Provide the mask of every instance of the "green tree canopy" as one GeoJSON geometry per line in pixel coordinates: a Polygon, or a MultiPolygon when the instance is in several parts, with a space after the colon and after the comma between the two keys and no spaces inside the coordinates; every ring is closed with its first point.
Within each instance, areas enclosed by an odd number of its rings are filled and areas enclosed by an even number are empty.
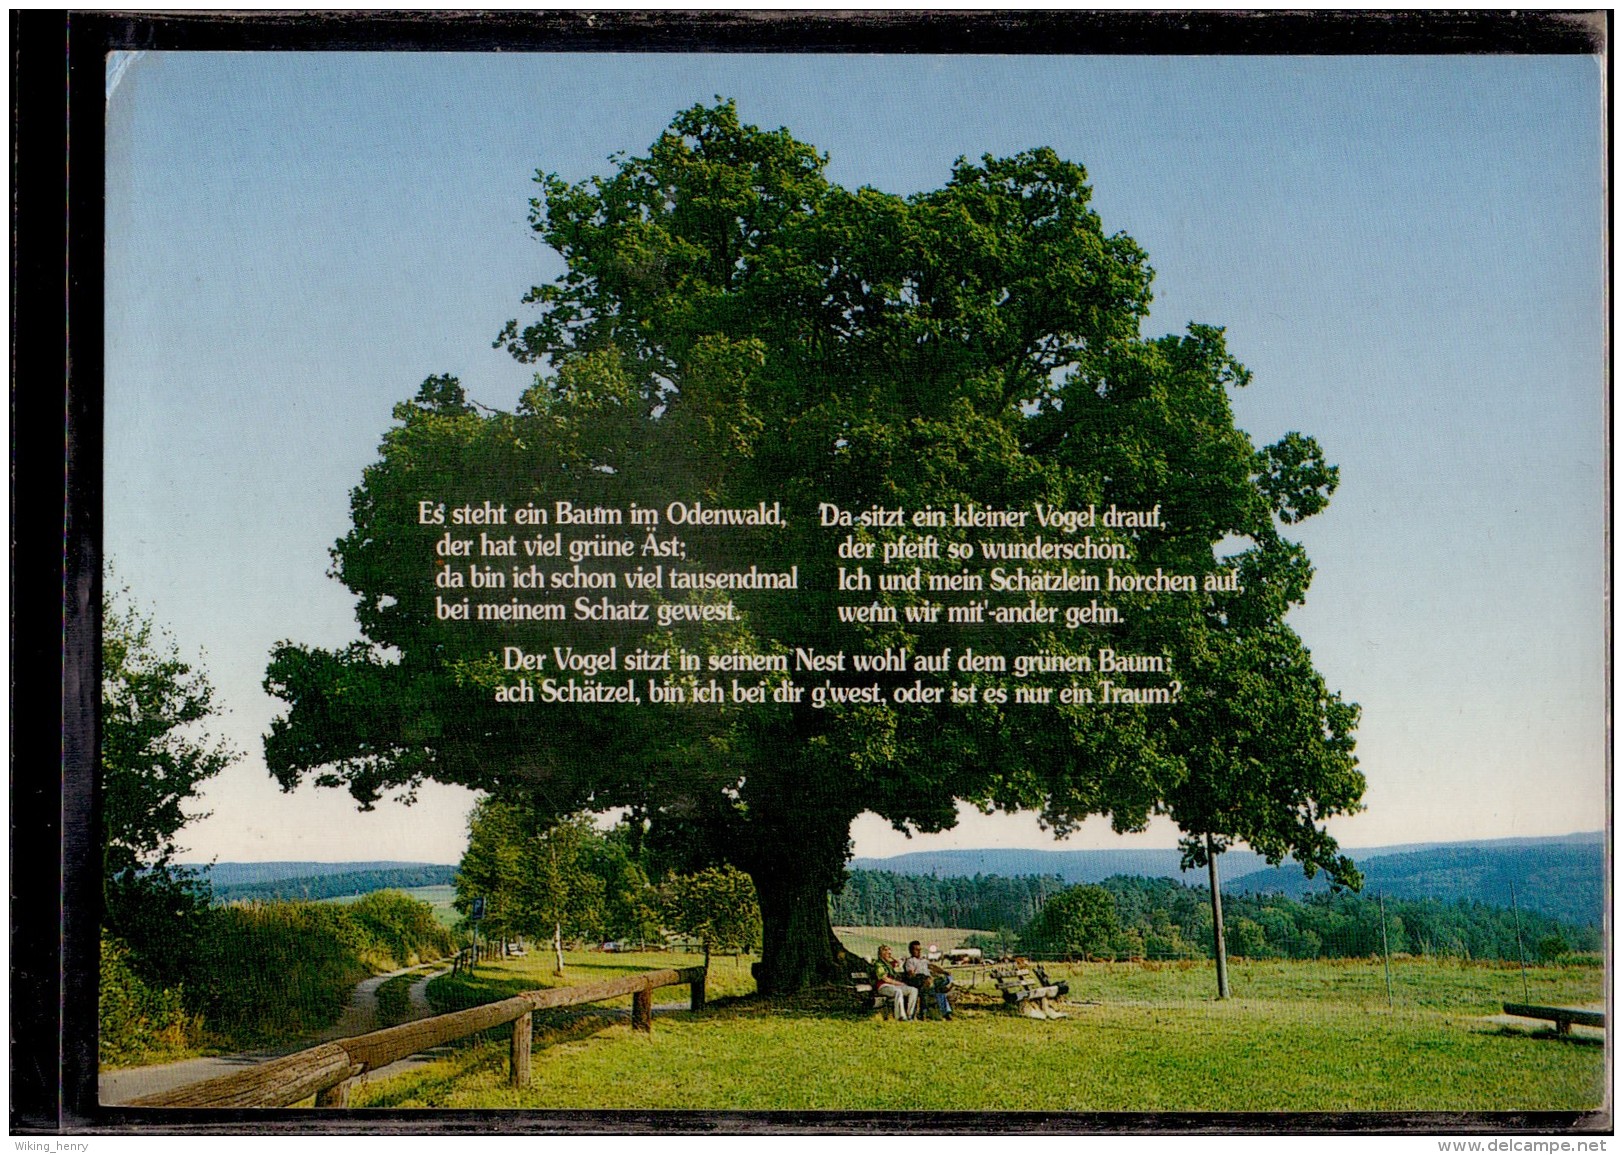
{"type": "Polygon", "coordinates": [[[206,883],[172,866],[180,829],[202,815],[190,809],[205,782],[225,769],[237,757],[223,741],[211,740],[200,727],[216,714],[212,687],[204,673],[181,659],[174,643],[131,603],[128,590],[104,597],[102,623],[101,769],[100,784],[103,834],[102,874],[107,930],[126,944],[142,976],[161,982],[173,979],[175,945],[209,901],[206,883]]]}
{"type": "MultiPolygon", "coordinates": [[[[1271,691],[1301,709],[1289,732],[1310,748],[1268,776],[1248,800],[1259,812],[1218,832],[1261,839],[1263,851],[1327,865],[1335,852],[1321,821],[1356,806],[1363,786],[1350,754],[1350,714],[1336,714],[1282,615],[1305,595],[1311,567],[1279,528],[1322,508],[1335,479],[1313,440],[1296,434],[1260,450],[1234,425],[1228,393],[1250,379],[1214,326],[1145,338],[1152,271],[1132,238],[1103,229],[1082,167],[1046,149],[955,164],[944,186],[905,197],[828,181],[824,156],[787,133],[743,125],[730,101],[683,111],[647,152],[582,183],[541,173],[531,224],[564,262],[564,274],[527,292],[528,321],[508,323],[497,343],[539,371],[513,413],[476,410],[453,377],[433,377],[404,405],[352,499],[353,530],[334,547],[334,572],[354,593],[364,641],[335,652],[286,643],[273,654],[265,685],[290,706],[266,738],[266,761],[286,788],[304,779],[347,787],[362,805],[431,777],[532,800],[553,815],[629,806],[659,853],[692,868],[727,861],[752,875],[763,915],[762,990],[786,990],[841,973],[826,900],[841,884],[853,817],[872,810],[904,830],[941,830],[956,821],[956,803],[1038,811],[1060,833],[1097,814],[1130,831],[1182,803],[1229,706],[1200,661],[1228,647],[1247,655],[1247,676],[1310,680],[1271,691]],[[441,530],[419,523],[420,501],[483,502],[663,507],[675,499],[731,508],[781,502],[785,521],[748,531],[684,526],[688,555],[716,568],[799,568],[798,594],[735,590],[728,622],[593,627],[594,643],[695,652],[877,651],[1095,654],[1100,648],[1166,656],[1186,687],[1179,700],[1140,708],[1081,702],[1036,710],[994,701],[931,704],[772,702],[669,709],[591,704],[519,709],[493,702],[503,644],[542,648],[559,642],[557,626],[516,622],[499,634],[440,619],[425,563],[441,530]],[[836,553],[818,507],[950,508],[954,502],[996,508],[1159,509],[1157,520],[1107,535],[1130,548],[1117,574],[1240,575],[1230,589],[1110,594],[1122,620],[1055,626],[840,621],[836,553]],[[1302,660],[1263,662],[1268,643],[1302,660]]],[[[975,545],[979,531],[951,525],[934,530],[944,542],[975,545]]],[[[826,675],[835,688],[871,680],[849,670],[826,675]]],[[[852,536],[882,543],[896,531],[856,528],[852,536]]],[[[936,560],[920,568],[952,574],[961,563],[936,560]]],[[[1271,758],[1281,744],[1246,747],[1271,758]]]]}
{"type": "Polygon", "coordinates": [[[661,888],[661,910],[663,923],[669,930],[702,941],[707,958],[711,952],[745,953],[757,949],[761,939],[761,921],[755,889],[748,875],[730,866],[722,866],[670,878],[661,888]]]}
{"type": "Polygon", "coordinates": [[[1069,888],[1047,899],[1038,915],[1021,934],[1021,949],[1035,953],[1079,958],[1094,957],[1112,957],[1121,931],[1114,898],[1111,892],[1095,884],[1069,888]]]}
{"type": "Polygon", "coordinates": [[[494,938],[512,935],[551,939],[556,932],[567,938],[596,938],[607,930],[610,916],[603,838],[583,815],[552,822],[534,808],[488,797],[477,804],[469,818],[469,844],[457,871],[455,909],[470,918],[476,899],[483,899],[482,929],[494,938]]]}

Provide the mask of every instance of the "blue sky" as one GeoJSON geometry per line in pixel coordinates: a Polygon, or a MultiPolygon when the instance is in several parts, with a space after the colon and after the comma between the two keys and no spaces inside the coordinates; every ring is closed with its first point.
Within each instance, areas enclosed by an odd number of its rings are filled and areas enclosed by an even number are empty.
{"type": "MultiPolygon", "coordinates": [[[[560,269],[525,224],[537,167],[577,179],[607,170],[612,152],[642,152],[680,108],[730,95],[748,122],[789,130],[829,154],[832,180],[905,193],[940,185],[955,158],[1047,145],[1088,166],[1105,229],[1131,233],[1157,269],[1150,333],[1220,323],[1256,381],[1234,399],[1238,421],[1260,445],[1294,429],[1317,436],[1343,477],[1329,510],[1299,528],[1318,572],[1308,603],[1292,616],[1330,684],[1365,707],[1359,740],[1369,811],[1331,827],[1346,845],[1562,833],[1604,825],[1604,211],[1601,65],[1589,57],[1198,58],[147,53],[124,63],[108,102],[105,542],[119,581],[208,669],[230,714],[215,725],[245,756],[214,784],[185,840],[197,859],[456,859],[468,794],[431,787],[417,804],[359,816],[337,791],[279,792],[264,771],[258,739],[278,706],[259,689],[268,650],[280,638],[333,646],[355,637],[348,593],[326,576],[328,547],[346,530],[348,492],[373,457],[393,406],[431,372],[457,373],[477,401],[511,407],[530,372],[489,346],[524,290],[560,269]]],[[[957,832],[907,842],[873,818],[857,823],[859,855],[950,845],[1055,845],[1029,818],[969,816],[957,832]]],[[[1092,824],[1063,846],[1171,845],[1170,829],[1124,841],[1092,824]]]]}

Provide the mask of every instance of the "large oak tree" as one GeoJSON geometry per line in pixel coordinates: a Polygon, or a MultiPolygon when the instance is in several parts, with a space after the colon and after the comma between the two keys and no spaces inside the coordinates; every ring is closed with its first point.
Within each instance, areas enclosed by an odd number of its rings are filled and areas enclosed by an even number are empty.
{"type": "MultiPolygon", "coordinates": [[[[754,878],[763,918],[762,990],[787,990],[841,975],[826,897],[842,883],[852,819],[872,810],[904,830],[939,830],[953,824],[960,799],[986,808],[1035,809],[1060,833],[1096,813],[1128,831],[1165,812],[1314,866],[1346,871],[1322,819],[1357,808],[1363,785],[1350,749],[1355,711],[1326,689],[1283,619],[1312,572],[1279,525],[1321,509],[1336,479],[1312,439],[1295,435],[1259,451],[1234,424],[1227,394],[1249,379],[1214,326],[1145,338],[1152,272],[1134,240],[1101,227],[1083,169],[1046,149],[956,164],[944,187],[906,197],[830,183],[822,154],[787,134],[743,125],[730,102],[683,111],[644,157],[618,159],[607,175],[576,184],[542,173],[531,222],[566,271],[525,294],[531,315],[507,325],[497,342],[539,371],[513,413],[474,408],[453,377],[433,377],[404,405],[352,500],[353,530],[334,548],[335,573],[355,594],[363,641],[335,653],[284,643],[272,656],[266,686],[290,705],[266,739],[267,763],[286,787],[305,778],[346,787],[363,805],[429,778],[522,798],[555,814],[628,806],[666,858],[735,864],[754,878]],[[786,524],[745,530],[681,527],[689,561],[716,570],[799,566],[799,592],[729,590],[737,620],[678,626],[592,624],[568,639],[584,649],[645,646],[691,652],[951,652],[1161,655],[1181,682],[1176,702],[1148,705],[894,704],[732,703],[686,707],[496,704],[502,645],[545,648],[564,640],[556,623],[485,625],[438,621],[430,563],[441,527],[419,524],[420,501],[664,506],[675,499],[727,508],[781,502],[786,524]],[[1103,594],[1121,621],[1050,626],[838,621],[835,546],[848,534],[878,542],[915,530],[829,530],[818,523],[820,502],[842,507],[1160,508],[1156,524],[1090,533],[1128,547],[1116,573],[1239,574],[1229,590],[1103,594]],[[1290,716],[1248,719],[1260,734],[1221,756],[1228,713],[1278,706],[1290,716]],[[1231,683],[1251,677],[1282,680],[1265,693],[1231,683]],[[1283,751],[1250,786],[1231,781],[1283,751]]],[[[1010,536],[950,525],[932,530],[944,544],[1010,536]]],[[[989,595],[990,604],[1074,603],[1077,595],[989,595]]],[[[993,686],[1008,676],[957,672],[933,680],[993,686]]],[[[850,665],[809,681],[868,684],[850,665]]],[[[916,562],[927,574],[964,568],[944,557],[916,562]]],[[[919,594],[871,595],[898,605],[919,594]]]]}

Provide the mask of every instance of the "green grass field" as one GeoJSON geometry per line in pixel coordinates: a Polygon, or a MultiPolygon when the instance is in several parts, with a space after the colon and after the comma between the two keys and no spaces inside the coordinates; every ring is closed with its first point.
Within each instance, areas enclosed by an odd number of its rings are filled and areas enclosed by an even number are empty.
{"type": "Polygon", "coordinates": [[[847,949],[869,960],[875,959],[880,944],[889,945],[899,958],[907,956],[907,943],[916,939],[927,947],[932,944],[944,951],[960,945],[966,936],[982,932],[961,929],[899,926],[882,928],[868,927],[849,928],[835,927],[836,935],[847,949]]]}
{"type": "MultiPolygon", "coordinates": [[[[1334,1111],[1438,1111],[1594,1109],[1603,1103],[1604,1049],[1598,1037],[1559,1039],[1541,1029],[1496,1021],[1503,1001],[1522,1001],[1522,978],[1514,966],[1395,960],[1391,1007],[1380,962],[1236,962],[1230,967],[1234,998],[1219,1004],[1209,963],[1066,965],[1072,985],[1066,1020],[1036,1021],[1008,1013],[985,977],[957,994],[954,1022],[895,1023],[854,1009],[847,993],[827,990],[780,1001],[743,997],[753,994],[747,960],[713,959],[705,1012],[658,1014],[651,1037],[633,1033],[624,1017],[582,1011],[537,1020],[532,1085],[521,1091],[506,1086],[506,1044],[493,1037],[416,1072],[362,1087],[355,1101],[360,1106],[438,1108],[796,1110],[1334,1111]]],[[[445,1010],[552,983],[550,955],[482,964],[470,981],[437,979],[429,994],[445,1010]]],[[[1550,967],[1527,972],[1533,1002],[1578,1005],[1602,1001],[1603,971],[1588,967],[1550,967]]],[[[563,982],[585,983],[645,968],[690,965],[684,956],[570,954],[563,982]]],[[[656,992],[657,1004],[686,1002],[685,987],[656,992]]],[[[892,943],[926,935],[889,927],[879,937],[892,943]]]]}

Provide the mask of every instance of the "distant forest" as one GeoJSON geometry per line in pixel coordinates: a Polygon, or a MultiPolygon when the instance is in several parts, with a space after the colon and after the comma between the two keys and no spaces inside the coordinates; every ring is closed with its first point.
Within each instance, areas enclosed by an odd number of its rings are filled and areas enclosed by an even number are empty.
{"type": "MultiPolygon", "coordinates": [[[[1500,907],[1539,912],[1565,922],[1601,927],[1605,911],[1606,849],[1604,832],[1587,832],[1563,836],[1365,848],[1348,850],[1365,877],[1364,894],[1383,894],[1388,899],[1435,899],[1448,904],[1463,898],[1500,907]]],[[[940,878],[998,875],[1007,878],[1056,875],[1069,884],[1099,883],[1114,876],[1165,877],[1204,887],[1205,870],[1179,871],[1180,852],[1175,849],[1046,850],[1025,848],[909,852],[888,858],[853,859],[852,868],[940,878]]],[[[1220,862],[1224,893],[1277,893],[1296,898],[1329,890],[1322,872],[1310,881],[1294,862],[1270,869],[1260,856],[1241,847],[1225,852],[1220,862]]]]}
{"type": "Polygon", "coordinates": [[[450,865],[423,864],[411,866],[348,871],[334,874],[320,874],[260,881],[212,885],[212,892],[215,903],[295,901],[310,901],[367,894],[378,890],[389,889],[404,890],[419,887],[452,884],[457,868],[450,865]]]}
{"type": "Polygon", "coordinates": [[[1022,928],[1035,917],[1046,899],[1066,889],[1068,884],[1057,874],[1007,877],[996,875],[934,877],[855,869],[841,893],[832,901],[831,920],[835,926],[920,926],[994,930],[1022,928]]]}
{"type": "MultiPolygon", "coordinates": [[[[937,878],[856,869],[830,909],[836,926],[950,926],[981,931],[976,944],[988,949],[1049,953],[1029,930],[1045,900],[1069,888],[1058,876],[1003,877],[995,875],[937,878]]],[[[1384,916],[1387,949],[1393,954],[1537,962],[1602,949],[1599,929],[1469,900],[1384,899],[1384,916]]],[[[1374,894],[1325,893],[1296,898],[1280,895],[1224,895],[1226,941],[1230,955],[1253,958],[1367,958],[1382,953],[1382,905],[1374,894]]],[[[1210,957],[1212,936],[1208,889],[1165,878],[1114,876],[1096,885],[1109,895],[1114,912],[1111,928],[1088,946],[1095,957],[1169,959],[1210,957]]]]}
{"type": "MultiPolygon", "coordinates": [[[[1552,841],[1516,846],[1444,846],[1359,860],[1365,879],[1364,892],[1411,899],[1434,899],[1448,903],[1464,897],[1507,909],[1514,904],[1521,912],[1538,911],[1563,921],[1600,927],[1604,918],[1606,869],[1603,842],[1552,841]]],[[[1235,879],[1233,888],[1259,894],[1276,893],[1297,898],[1329,890],[1322,875],[1310,880],[1294,865],[1261,870],[1235,879]]]]}

